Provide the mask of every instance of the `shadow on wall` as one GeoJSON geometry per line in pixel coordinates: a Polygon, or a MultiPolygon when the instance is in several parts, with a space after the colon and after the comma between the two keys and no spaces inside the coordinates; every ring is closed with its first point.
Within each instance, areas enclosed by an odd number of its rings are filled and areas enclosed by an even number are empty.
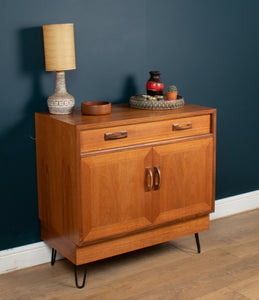
{"type": "MultiPolygon", "coordinates": [[[[34,27],[20,30],[17,34],[19,43],[20,63],[16,72],[21,73],[23,77],[30,78],[31,84],[30,90],[26,92],[24,99],[21,92],[17,91],[17,95],[24,104],[24,110],[14,122],[10,129],[0,133],[0,164],[2,172],[2,178],[0,223],[0,250],[40,241],[40,225],[38,217],[37,192],[36,167],[35,146],[35,128],[34,115],[35,111],[47,111],[47,96],[42,92],[41,80],[44,70],[44,53],[42,27],[34,27]]],[[[133,75],[125,78],[125,82],[121,92],[122,97],[112,103],[128,102],[130,97],[138,92],[133,75]]]]}
{"type": "Polygon", "coordinates": [[[136,95],[137,95],[138,91],[136,83],[134,78],[132,75],[128,75],[125,79],[124,85],[121,94],[122,94],[121,98],[120,98],[115,101],[113,101],[113,104],[118,103],[128,103],[131,96],[136,95]]]}
{"type": "Polygon", "coordinates": [[[43,38],[42,27],[35,27],[31,28],[22,29],[19,33],[20,47],[21,50],[20,54],[20,71],[26,75],[30,75],[32,82],[32,88],[31,97],[25,101],[27,104],[25,108],[25,114],[27,115],[34,114],[35,111],[47,110],[46,100],[47,96],[43,94],[40,83],[40,79],[43,72],[45,71],[43,38]]]}
{"type": "Polygon", "coordinates": [[[34,117],[34,112],[37,111],[47,110],[46,101],[47,97],[43,93],[40,82],[41,75],[44,70],[44,56],[42,30],[40,27],[22,29],[18,32],[18,36],[20,48],[20,61],[19,70],[23,75],[31,78],[31,92],[28,98],[23,99],[24,109],[20,119],[12,128],[0,136],[1,151],[0,160],[1,169],[5,171],[2,172],[2,187],[1,196],[3,200],[1,218],[0,234],[1,238],[0,245],[0,250],[22,245],[40,240],[40,235],[37,205],[37,196],[36,177],[35,142],[33,137],[35,136],[34,117]]]}

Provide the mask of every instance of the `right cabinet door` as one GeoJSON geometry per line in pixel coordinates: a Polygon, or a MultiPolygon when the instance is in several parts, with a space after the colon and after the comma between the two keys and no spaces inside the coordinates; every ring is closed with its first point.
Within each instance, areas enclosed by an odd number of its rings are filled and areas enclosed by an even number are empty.
{"type": "Polygon", "coordinates": [[[153,191],[153,195],[152,199],[153,205],[153,220],[154,224],[177,220],[201,214],[205,214],[211,212],[214,207],[214,198],[213,187],[214,172],[213,137],[196,139],[158,146],[153,148],[154,184],[157,189],[153,191]]]}

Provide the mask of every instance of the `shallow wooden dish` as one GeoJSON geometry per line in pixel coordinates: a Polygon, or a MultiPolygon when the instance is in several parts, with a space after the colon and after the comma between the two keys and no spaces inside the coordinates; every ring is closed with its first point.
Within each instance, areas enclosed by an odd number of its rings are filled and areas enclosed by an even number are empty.
{"type": "Polygon", "coordinates": [[[103,115],[110,114],[111,112],[111,103],[106,101],[86,101],[88,102],[83,102],[81,105],[81,110],[82,114],[91,115],[103,115]]]}

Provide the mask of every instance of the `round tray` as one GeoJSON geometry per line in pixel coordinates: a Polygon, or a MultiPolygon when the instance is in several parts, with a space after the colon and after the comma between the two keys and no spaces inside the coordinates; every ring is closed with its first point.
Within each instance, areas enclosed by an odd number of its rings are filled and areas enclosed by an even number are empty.
{"type": "Polygon", "coordinates": [[[152,110],[163,110],[174,109],[179,108],[184,106],[184,98],[179,95],[177,96],[177,100],[166,100],[166,96],[164,96],[164,100],[147,100],[144,96],[140,95],[135,95],[137,96],[132,96],[129,101],[130,107],[139,109],[152,110]]]}

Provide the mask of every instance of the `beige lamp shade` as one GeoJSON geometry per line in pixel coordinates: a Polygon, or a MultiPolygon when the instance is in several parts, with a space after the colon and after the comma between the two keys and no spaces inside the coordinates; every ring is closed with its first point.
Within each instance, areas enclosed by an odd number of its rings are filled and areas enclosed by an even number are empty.
{"type": "Polygon", "coordinates": [[[51,25],[43,25],[44,50],[45,56],[45,61],[46,71],[62,71],[74,69],[76,68],[75,58],[74,35],[74,28],[73,24],[53,24],[51,25]]]}

